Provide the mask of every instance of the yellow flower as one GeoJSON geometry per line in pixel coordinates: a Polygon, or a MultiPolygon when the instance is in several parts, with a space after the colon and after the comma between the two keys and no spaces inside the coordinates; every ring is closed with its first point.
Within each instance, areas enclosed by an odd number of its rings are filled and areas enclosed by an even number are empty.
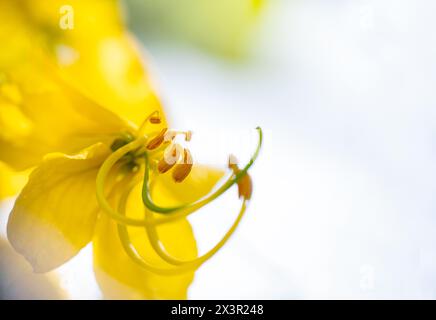
{"type": "MultiPolygon", "coordinates": [[[[36,3],[32,1],[19,2],[0,0],[0,18],[7,21],[0,28],[0,39],[5,48],[0,55],[0,104],[2,127],[0,134],[0,160],[13,168],[23,170],[37,165],[16,201],[8,222],[8,237],[13,247],[29,261],[36,272],[47,272],[65,263],[91,241],[93,242],[95,273],[104,294],[109,298],[184,298],[197,268],[215,254],[233,233],[244,213],[252,188],[247,172],[257,156],[260,144],[250,162],[242,169],[230,162],[231,170],[220,187],[215,187],[224,176],[224,172],[194,163],[188,149],[176,141],[182,135],[188,143],[192,133],[170,130],[132,42],[123,30],[113,1],[71,1],[75,13],[77,29],[60,32],[55,21],[61,1],[36,3]],[[195,239],[187,216],[211,202],[237,183],[242,200],[240,215],[220,242],[205,255],[198,257],[195,239]],[[77,56],[66,64],[57,48],[77,56]]],[[[259,128],[260,143],[262,135],[259,128]]]]}
{"type": "Polygon", "coordinates": [[[241,171],[233,172],[216,191],[210,192],[223,175],[222,171],[210,169],[200,165],[192,165],[186,157],[187,150],[180,154],[175,154],[172,174],[162,172],[159,168],[160,161],[172,162],[165,155],[165,150],[176,150],[179,146],[170,139],[151,150],[147,148],[153,138],[143,134],[140,128],[127,133],[120,132],[120,138],[114,139],[111,146],[101,142],[96,143],[74,155],[56,153],[48,154],[30,176],[29,181],[17,199],[8,223],[8,237],[15,249],[26,257],[36,272],[47,272],[69,260],[94,237],[95,264],[97,277],[107,297],[152,298],[185,298],[187,287],[192,280],[194,271],[221,248],[236,228],[245,210],[247,194],[244,198],[240,214],[232,227],[222,240],[206,254],[198,258],[194,237],[187,216],[210,202],[227,190],[234,184],[242,181],[254,159],[241,171]],[[137,290],[129,291],[132,287],[137,290]]]}

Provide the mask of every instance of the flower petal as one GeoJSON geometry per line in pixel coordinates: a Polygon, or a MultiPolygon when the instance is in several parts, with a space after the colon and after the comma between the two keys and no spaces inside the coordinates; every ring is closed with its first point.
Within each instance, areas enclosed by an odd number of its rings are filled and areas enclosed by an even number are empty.
{"type": "Polygon", "coordinates": [[[151,82],[148,71],[146,70],[142,61],[142,55],[136,43],[126,30],[119,1],[102,1],[90,0],[84,1],[72,0],[68,2],[74,16],[72,29],[59,32],[59,8],[66,4],[64,0],[56,0],[46,1],[42,4],[31,0],[26,0],[26,13],[36,24],[48,39],[48,44],[54,54],[54,59],[72,84],[103,105],[126,119],[139,125],[150,112],[159,111],[163,117],[160,103],[151,82]]]}
{"type": "MultiPolygon", "coordinates": [[[[187,299],[187,290],[194,276],[194,270],[179,275],[163,276],[146,270],[134,262],[125,252],[118,236],[116,223],[104,214],[102,214],[97,225],[94,241],[94,267],[97,280],[106,298],[111,299],[187,299]]],[[[157,227],[160,238],[169,253],[180,259],[187,260],[195,258],[197,254],[196,242],[190,224],[185,218],[178,221],[157,227]]],[[[162,268],[175,268],[164,261],[153,251],[144,228],[129,228],[129,234],[132,242],[141,256],[154,266],[162,268]]],[[[133,192],[128,202],[127,209],[129,216],[139,218],[144,216],[144,209],[141,199],[141,189],[139,185],[133,192]]],[[[117,198],[111,198],[112,205],[116,206],[117,198]]]]}
{"type": "MultiPolygon", "coordinates": [[[[0,160],[17,170],[25,169],[35,165],[41,160],[43,155],[52,152],[76,153],[82,149],[97,142],[107,142],[115,139],[112,134],[131,129],[126,120],[121,118],[100,103],[102,99],[96,99],[92,96],[88,96],[86,90],[80,90],[67,80],[60,68],[49,59],[53,57],[42,39],[55,46],[59,43],[59,6],[50,1],[50,5],[30,6],[33,1],[20,3],[0,1],[0,19],[3,23],[0,27],[0,40],[2,44],[0,55],[0,136],[0,160]],[[43,13],[56,18],[56,24],[52,29],[46,22],[31,14],[43,13]],[[29,6],[29,11],[24,10],[29,6]],[[14,37],[9,36],[13,33],[14,37]]],[[[89,82],[102,89],[99,94],[112,101],[112,92],[117,88],[103,85],[105,73],[97,78],[93,75],[100,66],[100,57],[90,57],[91,53],[85,53],[87,65],[81,64],[81,73],[76,75],[75,83],[89,82]]],[[[93,47],[90,43],[101,42],[86,38],[84,43],[77,39],[77,45],[93,47]]],[[[95,3],[108,3],[108,1],[88,1],[98,7],[95,3]]],[[[60,33],[69,38],[72,33],[64,31],[60,33]]],[[[116,111],[122,115],[124,106],[120,106],[116,111]]],[[[108,61],[102,70],[111,67],[108,61]]],[[[83,11],[81,17],[88,17],[87,12],[83,11]]],[[[116,29],[121,36],[121,30],[119,25],[116,29]]],[[[92,34],[91,28],[85,31],[92,34]]],[[[82,1],[77,5],[89,2],[82,1]]],[[[120,76],[120,72],[113,76],[120,76]]]]}
{"type": "Polygon", "coordinates": [[[79,250],[89,242],[92,237],[98,210],[98,206],[95,195],[95,180],[99,166],[110,151],[104,144],[97,144],[76,155],[70,156],[62,154],[52,154],[46,157],[39,167],[35,169],[29,177],[29,181],[19,196],[11,213],[8,224],[8,237],[13,247],[27,259],[33,267],[35,272],[47,272],[59,266],[75,255],[79,250]]]}
{"type": "MultiPolygon", "coordinates": [[[[32,78],[37,82],[51,87],[34,94],[22,87],[23,99],[19,105],[5,104],[0,103],[0,110],[11,110],[10,115],[0,120],[1,123],[5,123],[4,129],[0,134],[0,160],[18,170],[26,169],[37,164],[45,154],[53,152],[75,153],[88,146],[98,142],[104,142],[108,144],[115,139],[112,133],[122,131],[125,127],[121,121],[107,111],[99,108],[87,99],[49,82],[45,77],[32,77],[24,75],[28,79],[32,78]],[[7,130],[14,125],[23,127],[20,131],[16,128],[7,130]]],[[[20,83],[18,76],[12,81],[16,84],[20,83]]]]}

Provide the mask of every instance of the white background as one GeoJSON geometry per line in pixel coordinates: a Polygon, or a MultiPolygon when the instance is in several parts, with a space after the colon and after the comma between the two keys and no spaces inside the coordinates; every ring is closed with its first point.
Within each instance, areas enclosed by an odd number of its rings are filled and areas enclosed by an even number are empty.
{"type": "MultiPolygon", "coordinates": [[[[260,30],[253,60],[243,65],[229,65],[187,50],[155,45],[149,46],[160,76],[160,84],[175,124],[201,132],[226,130],[238,134],[260,125],[265,129],[267,141],[262,154],[252,173],[255,191],[246,219],[228,246],[200,270],[190,292],[192,298],[436,298],[436,214],[435,210],[436,172],[436,25],[434,1],[380,0],[345,1],[301,0],[273,3],[260,30]]],[[[208,242],[220,224],[217,211],[215,215],[205,213],[211,220],[194,221],[201,243],[208,242]]]]}

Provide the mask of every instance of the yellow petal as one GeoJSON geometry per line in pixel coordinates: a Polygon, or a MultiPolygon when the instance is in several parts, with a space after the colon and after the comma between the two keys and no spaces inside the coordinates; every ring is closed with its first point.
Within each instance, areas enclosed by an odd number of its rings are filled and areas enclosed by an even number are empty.
{"type": "Polygon", "coordinates": [[[9,168],[9,167],[4,164],[0,162],[0,200],[1,200],[7,197],[12,196],[19,192],[26,183],[27,179],[27,173],[16,173],[9,168]]]}
{"type": "Polygon", "coordinates": [[[76,51],[81,58],[70,64],[63,66],[66,76],[73,85],[95,99],[110,110],[139,126],[147,115],[154,111],[159,111],[162,116],[162,122],[161,126],[165,126],[165,119],[160,102],[151,84],[148,74],[144,68],[140,56],[133,39],[124,34],[109,34],[93,41],[91,46],[68,45],[71,49],[76,51]]]}
{"type": "Polygon", "coordinates": [[[156,175],[152,181],[151,180],[150,190],[153,201],[158,205],[163,206],[175,206],[192,202],[199,199],[208,194],[223,176],[225,171],[198,164],[194,164],[190,173],[184,181],[180,183],[174,181],[171,174],[172,173],[156,175]]]}
{"type": "MultiPolygon", "coordinates": [[[[75,80],[70,82],[54,61],[49,61],[53,56],[44,44],[45,40],[55,46],[60,43],[59,28],[59,6],[55,6],[55,2],[46,2],[42,5],[33,7],[33,1],[20,5],[16,2],[0,1],[0,40],[2,47],[0,54],[0,135],[0,159],[15,169],[24,169],[37,164],[44,154],[51,152],[75,153],[88,146],[97,142],[105,142],[114,139],[113,134],[131,129],[127,123],[101,103],[110,101],[118,107],[113,109],[123,115],[128,108],[112,96],[121,85],[117,84],[110,86],[104,84],[109,71],[112,66],[108,57],[114,53],[99,46],[98,51],[107,55],[103,66],[100,56],[95,55],[96,45],[108,38],[98,39],[92,28],[86,30],[79,28],[82,34],[94,34],[96,39],[78,38],[77,43],[85,50],[78,69],[82,72],[70,76],[75,80]],[[41,14],[48,5],[53,17],[56,16],[56,26],[52,28],[36,16],[30,14],[41,14]],[[93,90],[79,90],[87,82],[99,88],[99,97],[87,96],[93,90]],[[72,82],[79,84],[76,89],[72,82]],[[25,10],[27,4],[30,10],[25,10]]],[[[129,72],[128,63],[124,63],[112,77],[112,82],[124,72],[129,72]]],[[[131,107],[144,117],[142,111],[150,106],[141,99],[141,107],[137,104],[131,107]]],[[[100,12],[101,16],[88,16],[87,11],[83,9],[79,17],[89,17],[106,19],[105,11],[100,12]]],[[[109,1],[81,1],[80,4],[91,3],[109,3],[109,1]]],[[[66,31],[61,31],[67,39],[77,39],[66,31]]],[[[120,28],[108,28],[108,30],[118,30],[117,36],[122,37],[120,28]]],[[[136,91],[146,92],[143,86],[136,91]]],[[[134,95],[129,92],[124,94],[129,97],[134,95]]],[[[120,60],[112,55],[114,61],[120,60]]],[[[136,61],[140,68],[139,57],[136,61]]]]}
{"type": "MultiPolygon", "coordinates": [[[[118,236],[116,223],[103,213],[98,221],[94,243],[94,266],[97,279],[106,299],[187,299],[187,290],[194,276],[194,271],[172,276],[157,275],[144,269],[128,257],[123,248],[118,236]]],[[[192,229],[189,223],[185,218],[176,222],[160,226],[157,229],[162,242],[170,253],[180,259],[185,260],[194,259],[197,255],[196,244],[192,229]]],[[[144,228],[129,228],[129,232],[132,242],[140,254],[152,265],[162,268],[168,268],[173,267],[161,259],[151,247],[144,228]]],[[[144,214],[140,186],[133,191],[127,206],[128,215],[137,218],[143,218],[144,214]]],[[[112,205],[116,206],[117,199],[111,198],[112,205]]]]}
{"type": "Polygon", "coordinates": [[[76,155],[70,156],[62,154],[52,154],[46,157],[39,167],[35,169],[29,177],[29,181],[19,196],[11,213],[8,224],[8,237],[13,247],[31,263],[35,272],[47,272],[59,266],[75,255],[79,250],[89,242],[92,237],[98,210],[98,206],[95,194],[95,180],[98,169],[104,159],[110,152],[104,144],[97,144],[76,155]]]}
{"type": "Polygon", "coordinates": [[[116,138],[112,134],[127,130],[127,124],[118,117],[77,92],[67,87],[49,69],[44,70],[42,66],[23,63],[7,73],[4,85],[0,84],[0,124],[2,128],[0,135],[0,160],[14,168],[20,170],[36,165],[45,154],[52,152],[74,153],[97,142],[109,143],[116,138]],[[5,88],[16,93],[17,97],[13,100],[5,94],[5,88]]]}
{"type": "Polygon", "coordinates": [[[42,3],[31,0],[26,0],[25,13],[34,21],[46,39],[49,47],[54,55],[54,59],[72,84],[112,111],[139,125],[148,114],[154,111],[160,111],[163,116],[160,104],[150,80],[149,74],[144,66],[143,59],[137,44],[131,36],[127,33],[121,13],[123,12],[119,1],[84,0],[72,0],[68,2],[73,17],[72,22],[72,29],[63,30],[59,29],[59,22],[63,15],[59,13],[59,9],[66,4],[64,0],[53,0],[42,3]]]}

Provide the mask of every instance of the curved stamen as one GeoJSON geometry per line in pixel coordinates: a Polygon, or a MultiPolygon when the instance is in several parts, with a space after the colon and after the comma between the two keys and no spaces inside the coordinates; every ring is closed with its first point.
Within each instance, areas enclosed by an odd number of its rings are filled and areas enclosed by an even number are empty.
{"type": "Polygon", "coordinates": [[[259,135],[259,140],[258,145],[254,154],[247,165],[241,170],[237,173],[225,183],[217,190],[213,193],[209,195],[204,198],[192,203],[173,207],[162,207],[157,205],[152,201],[148,186],[149,180],[149,162],[148,157],[149,156],[145,155],[145,168],[143,188],[142,196],[145,206],[150,210],[157,213],[166,214],[186,209],[194,209],[196,210],[212,201],[225,192],[232,186],[239,181],[246,175],[248,171],[255,161],[259,153],[260,149],[262,145],[263,137],[262,131],[260,127],[257,128],[259,135]]]}
{"type": "Polygon", "coordinates": [[[121,241],[122,246],[127,255],[136,263],[143,268],[150,272],[162,275],[169,276],[173,275],[174,276],[190,270],[162,268],[154,266],[149,263],[138,253],[136,249],[131,242],[130,239],[127,228],[126,226],[119,224],[117,226],[118,230],[118,234],[121,241]]]}
{"type": "MultiPolygon", "coordinates": [[[[118,223],[117,226],[118,234],[123,248],[126,253],[134,262],[147,271],[161,275],[168,276],[174,276],[191,271],[192,267],[190,266],[186,267],[177,267],[163,268],[154,266],[145,260],[139,253],[131,241],[129,235],[127,227],[125,225],[118,223]]],[[[123,193],[120,199],[119,206],[118,210],[125,214],[127,201],[134,187],[138,182],[132,183],[130,187],[123,193]]]]}
{"type": "MultiPolygon", "coordinates": [[[[166,276],[177,275],[181,273],[178,269],[166,269],[160,268],[153,266],[145,261],[139,254],[131,242],[130,239],[127,228],[123,225],[117,224],[117,229],[119,238],[121,242],[123,248],[127,255],[136,263],[148,271],[166,276]]],[[[125,213],[125,208],[128,197],[132,191],[133,187],[129,187],[126,192],[121,195],[120,202],[123,206],[120,211],[125,213]]],[[[117,188],[125,184],[125,182],[129,176],[128,176],[123,179],[115,184],[110,193],[109,197],[113,196],[116,192],[117,188]]],[[[137,180],[133,186],[141,180],[137,180]]]]}
{"type": "Polygon", "coordinates": [[[159,111],[155,110],[157,111],[152,112],[141,124],[138,130],[138,136],[142,136],[144,134],[146,127],[149,122],[153,124],[160,124],[160,116],[159,111]]]}
{"type": "MultiPolygon", "coordinates": [[[[146,229],[148,237],[153,248],[159,256],[161,258],[165,261],[169,263],[177,266],[190,265],[193,267],[198,267],[205,262],[211,258],[222,248],[232,235],[235,231],[243,217],[246,210],[246,199],[244,199],[239,213],[237,218],[225,235],[214,247],[205,254],[195,259],[183,261],[176,258],[167,253],[166,249],[163,246],[159,239],[158,233],[154,225],[147,225],[146,229]]],[[[147,218],[151,220],[153,219],[150,213],[146,210],[145,210],[147,218]]]]}
{"type": "MultiPolygon", "coordinates": [[[[113,219],[119,223],[126,225],[139,227],[143,227],[150,223],[145,220],[141,219],[135,219],[127,217],[121,214],[110,205],[105,195],[104,189],[108,175],[117,162],[130,152],[135,150],[146,142],[146,137],[141,137],[125,145],[114,152],[106,159],[100,168],[97,175],[96,182],[96,197],[101,209],[113,219]]],[[[161,224],[167,221],[156,221],[156,224],[161,224]]],[[[137,180],[140,181],[141,179],[137,180]]]]}
{"type": "MultiPolygon", "coordinates": [[[[236,230],[246,211],[246,199],[244,199],[238,216],[230,228],[219,242],[210,250],[205,254],[194,259],[185,261],[175,258],[167,253],[166,249],[161,245],[157,231],[154,225],[151,224],[146,227],[146,233],[152,247],[162,260],[177,267],[176,269],[162,268],[153,266],[145,261],[143,257],[141,257],[130,240],[126,226],[118,224],[119,237],[126,252],[134,261],[149,271],[160,274],[167,275],[178,274],[191,271],[196,269],[215,255],[226,243],[235,231],[236,230]]],[[[120,199],[118,210],[125,216],[127,201],[137,182],[132,182],[127,190],[123,194],[120,199]]],[[[145,209],[145,218],[148,220],[154,220],[150,212],[145,209]]]]}
{"type": "MultiPolygon", "coordinates": [[[[104,193],[104,188],[106,181],[108,175],[113,167],[123,156],[132,151],[143,145],[146,140],[146,137],[140,137],[132,142],[120,148],[111,154],[104,162],[100,168],[97,175],[96,182],[96,196],[100,206],[103,210],[106,213],[112,218],[117,221],[127,224],[134,224],[138,222],[134,220],[121,215],[113,209],[107,200],[104,193]]],[[[135,225],[142,226],[142,224],[137,224],[135,225]]]]}
{"type": "Polygon", "coordinates": [[[109,156],[102,165],[97,175],[96,184],[96,189],[97,199],[103,211],[116,221],[121,224],[129,226],[142,227],[149,225],[159,225],[180,219],[186,217],[197,210],[206,205],[218,197],[241,179],[245,175],[256,159],[259,153],[262,143],[262,131],[258,126],[259,138],[259,142],[255,152],[249,162],[238,174],[230,176],[226,182],[217,190],[204,198],[192,203],[176,207],[168,208],[156,206],[152,201],[150,197],[148,185],[149,181],[149,169],[148,156],[145,154],[145,164],[144,181],[142,195],[143,201],[146,207],[150,210],[157,213],[171,213],[173,214],[150,221],[143,219],[138,219],[130,218],[121,214],[110,206],[104,194],[104,186],[108,175],[113,166],[126,154],[136,149],[146,141],[146,137],[141,137],[120,148],[109,156]]]}

